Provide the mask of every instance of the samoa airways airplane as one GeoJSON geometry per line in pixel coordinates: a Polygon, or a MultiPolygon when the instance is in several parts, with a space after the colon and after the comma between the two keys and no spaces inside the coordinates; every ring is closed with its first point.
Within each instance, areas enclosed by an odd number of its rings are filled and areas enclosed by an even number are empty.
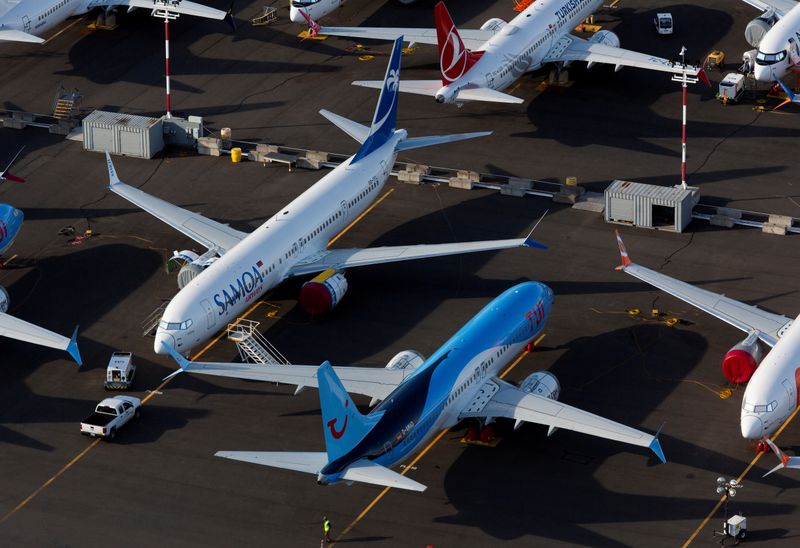
{"type": "Polygon", "coordinates": [[[54,28],[68,18],[84,14],[96,8],[104,8],[108,9],[118,6],[127,7],[129,11],[138,8],[154,10],[164,10],[174,13],[227,21],[232,25],[232,17],[230,13],[185,0],[0,0],[0,41],[10,41],[40,43],[45,42],[40,36],[54,28]]]}
{"type": "MultiPolygon", "coordinates": [[[[486,101],[504,103],[523,103],[521,99],[502,92],[524,74],[552,63],[561,69],[576,61],[586,61],[590,67],[597,63],[613,64],[617,71],[626,66],[681,74],[682,66],[665,59],[620,48],[620,39],[613,32],[605,30],[595,33],[589,41],[573,35],[570,31],[602,5],[603,0],[537,0],[508,23],[498,18],[489,19],[477,30],[457,30],[443,2],[437,3],[434,9],[436,29],[408,28],[322,27],[309,18],[310,32],[327,35],[353,37],[359,39],[380,39],[393,40],[402,35],[408,43],[437,44],[439,48],[441,80],[413,80],[400,82],[400,91],[435,97],[437,102],[461,104],[466,101],[486,101]]],[[[687,73],[707,81],[704,73],[696,67],[687,67],[687,73]]],[[[355,81],[354,85],[379,88],[382,83],[374,81],[355,81]]]]}
{"type": "Polygon", "coordinates": [[[665,458],[657,437],[557,401],[561,389],[555,375],[545,371],[533,372],[518,387],[501,380],[498,376],[542,331],[552,306],[553,290],[540,282],[525,282],[510,288],[486,306],[426,360],[418,352],[406,350],[394,357],[385,368],[333,367],[326,361],[321,366],[242,364],[190,362],[171,348],[165,347],[181,367],[173,375],[181,372],[294,384],[299,388],[318,387],[326,452],[276,452],[218,451],[215,456],[314,474],[321,485],[355,481],[423,492],[425,486],[389,468],[416,452],[438,433],[467,418],[475,418],[485,425],[499,418],[515,419],[515,428],[526,422],[548,425],[548,435],[561,428],[649,448],[665,463],[665,458]],[[370,396],[373,404],[382,401],[367,414],[360,413],[349,392],[370,396]]]}
{"type": "Polygon", "coordinates": [[[205,246],[209,250],[200,256],[190,251],[176,252],[172,259],[186,262],[178,276],[181,289],[166,308],[156,333],[154,348],[158,354],[166,353],[164,343],[185,354],[234,320],[259,297],[288,278],[323,272],[320,276],[302,286],[300,301],[304,308],[314,314],[324,313],[336,306],[348,288],[344,271],[349,268],[465,253],[521,247],[546,247],[527,238],[429,245],[399,246],[359,249],[327,249],[328,242],[361,215],[383,190],[399,152],[487,135],[491,132],[409,138],[405,130],[396,128],[396,123],[402,40],[398,39],[394,46],[371,128],[324,110],[321,114],[361,144],[359,150],[249,235],[161,200],[119,181],[108,154],[109,189],[205,246]]]}
{"type": "Polygon", "coordinates": [[[757,50],[753,75],[757,81],[770,82],[783,78],[800,63],[800,4],[795,0],[743,0],[748,4],[762,11],[762,15],[750,22],[745,32],[746,39],[757,50]]]}
{"type": "MultiPolygon", "coordinates": [[[[67,351],[71,355],[78,365],[82,365],[82,361],[76,341],[77,327],[73,333],[72,338],[68,338],[10,315],[6,313],[9,307],[10,299],[8,292],[4,287],[0,286],[0,336],[48,347],[67,351]]],[[[0,257],[4,254],[12,244],[22,227],[24,216],[20,210],[8,204],[0,204],[0,257]]],[[[25,180],[9,173],[10,167],[22,151],[20,150],[5,170],[0,171],[0,182],[7,181],[21,183],[25,180]]],[[[0,262],[0,267],[5,263],[0,262]]]]}
{"type": "Polygon", "coordinates": [[[698,308],[747,333],[746,338],[732,347],[724,356],[722,364],[723,373],[729,382],[739,384],[748,383],[744,392],[740,420],[741,434],[745,439],[756,441],[775,432],[797,407],[800,381],[800,322],[784,316],[771,313],[710,291],[704,290],[631,262],[618,231],[617,240],[623,262],[619,269],[698,308]],[[764,357],[759,341],[772,348],[764,357]]]}

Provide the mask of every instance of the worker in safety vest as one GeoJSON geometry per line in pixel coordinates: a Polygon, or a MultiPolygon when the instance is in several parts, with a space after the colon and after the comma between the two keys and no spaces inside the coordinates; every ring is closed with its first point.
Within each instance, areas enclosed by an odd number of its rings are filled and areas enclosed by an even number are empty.
{"type": "Polygon", "coordinates": [[[326,542],[331,543],[332,539],[330,535],[332,527],[329,519],[328,519],[326,515],[323,519],[323,529],[325,537],[324,537],[326,542]]]}

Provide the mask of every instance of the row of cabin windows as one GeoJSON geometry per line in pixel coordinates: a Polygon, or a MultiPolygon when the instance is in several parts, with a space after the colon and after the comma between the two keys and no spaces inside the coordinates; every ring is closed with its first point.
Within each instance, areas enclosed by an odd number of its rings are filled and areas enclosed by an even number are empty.
{"type": "MultiPolygon", "coordinates": [[[[309,242],[312,238],[316,236],[325,228],[332,224],[335,220],[343,215],[343,211],[338,211],[332,215],[321,224],[317,228],[304,238],[302,239],[302,243],[305,244],[309,242]]],[[[285,253],[284,258],[288,258],[297,251],[293,248],[285,253]]]]}
{"type": "Polygon", "coordinates": [[[366,189],[359,194],[352,200],[349,202],[349,206],[352,207],[359,202],[368,195],[373,190],[378,186],[378,181],[376,180],[369,185],[366,189]]]}
{"type": "Polygon", "coordinates": [[[42,20],[62,7],[68,4],[70,0],[62,0],[62,1],[38,16],[38,20],[42,20]]]}

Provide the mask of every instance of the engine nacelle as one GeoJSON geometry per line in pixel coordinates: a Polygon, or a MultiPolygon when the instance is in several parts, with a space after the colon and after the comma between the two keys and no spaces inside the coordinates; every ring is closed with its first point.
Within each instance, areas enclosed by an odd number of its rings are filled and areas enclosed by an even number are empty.
{"type": "Polygon", "coordinates": [[[763,38],[775,23],[776,19],[772,16],[764,15],[750,21],[747,25],[744,33],[745,39],[750,46],[757,49],[760,43],[763,38]]]}
{"type": "Polygon", "coordinates": [[[5,313],[8,311],[10,303],[10,298],[8,293],[6,289],[2,286],[0,286],[0,313],[5,313]]]}
{"type": "Polygon", "coordinates": [[[614,32],[606,30],[602,30],[595,33],[589,40],[590,43],[597,43],[605,45],[611,47],[616,48],[620,48],[620,39],[614,32]]]}
{"type": "Polygon", "coordinates": [[[722,370],[725,377],[729,382],[740,384],[748,382],[757,368],[763,356],[763,350],[759,344],[757,334],[753,333],[745,339],[731,348],[724,357],[722,364],[722,370]]]}
{"type": "Polygon", "coordinates": [[[386,369],[397,370],[414,370],[421,366],[425,361],[424,356],[415,350],[405,350],[398,353],[390,360],[386,366],[386,369]]]}
{"type": "Polygon", "coordinates": [[[556,377],[552,373],[545,371],[537,371],[525,378],[519,386],[521,390],[527,393],[540,395],[550,399],[557,400],[560,393],[560,385],[556,377]]]}
{"type": "Polygon", "coordinates": [[[191,283],[193,279],[197,277],[205,268],[194,263],[185,263],[180,269],[177,276],[177,284],[180,290],[182,289],[191,283]]]}
{"type": "Polygon", "coordinates": [[[315,315],[323,314],[330,311],[337,306],[345,294],[348,288],[348,283],[343,273],[332,270],[328,270],[302,285],[299,298],[302,308],[310,314],[315,315]]]}
{"type": "Polygon", "coordinates": [[[480,28],[480,30],[487,30],[495,33],[501,30],[508,23],[502,19],[498,18],[491,18],[484,23],[480,28]]]}
{"type": "Polygon", "coordinates": [[[454,102],[456,95],[457,91],[449,86],[443,86],[440,90],[436,92],[435,99],[438,103],[450,103],[454,102]]]}
{"type": "Polygon", "coordinates": [[[167,261],[166,268],[167,272],[170,273],[178,269],[177,284],[180,290],[185,287],[205,269],[218,259],[215,250],[210,250],[201,255],[189,250],[174,251],[172,257],[167,261]]]}

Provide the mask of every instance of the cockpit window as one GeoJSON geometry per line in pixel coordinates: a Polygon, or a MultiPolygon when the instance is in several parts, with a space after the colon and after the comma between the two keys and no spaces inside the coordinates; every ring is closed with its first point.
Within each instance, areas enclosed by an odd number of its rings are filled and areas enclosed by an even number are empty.
{"type": "Polygon", "coordinates": [[[754,404],[750,402],[744,401],[743,404],[743,409],[748,412],[760,414],[771,412],[777,410],[777,401],[773,401],[770,403],[765,405],[761,404],[754,404]]]}
{"type": "Polygon", "coordinates": [[[292,0],[291,3],[292,7],[299,8],[307,7],[317,3],[321,0],[292,0]]]}
{"type": "Polygon", "coordinates": [[[786,50],[775,53],[766,53],[759,51],[757,52],[756,59],[757,64],[762,65],[771,65],[781,61],[786,58],[786,50]]]}
{"type": "Polygon", "coordinates": [[[166,330],[172,331],[183,330],[187,330],[194,323],[191,319],[181,322],[168,322],[162,319],[159,323],[159,327],[166,330]]]}

